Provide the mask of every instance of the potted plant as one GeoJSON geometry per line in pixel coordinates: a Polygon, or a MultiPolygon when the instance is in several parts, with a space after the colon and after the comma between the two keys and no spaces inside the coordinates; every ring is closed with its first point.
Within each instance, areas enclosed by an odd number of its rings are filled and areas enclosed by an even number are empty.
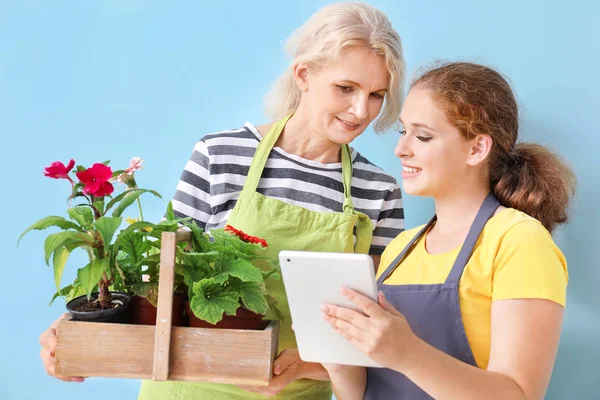
{"type": "MultiPolygon", "coordinates": [[[[190,220],[191,218],[176,219],[173,212],[171,203],[169,203],[165,219],[157,224],[151,224],[139,230],[133,231],[139,244],[145,243],[143,257],[136,258],[125,252],[121,252],[117,257],[117,264],[122,272],[124,285],[123,289],[132,294],[130,320],[132,324],[154,325],[156,321],[158,294],[159,270],[161,242],[161,236],[163,232],[176,232],[182,224],[190,220]]],[[[172,316],[173,316],[172,325],[177,326],[187,326],[187,320],[184,310],[184,302],[187,297],[187,291],[182,275],[176,275],[172,316]]],[[[133,224],[139,222],[134,219],[127,219],[128,223],[133,224]]],[[[183,250],[185,243],[178,244],[183,250]]]]}
{"type": "Polygon", "coordinates": [[[80,293],[84,294],[69,301],[66,307],[75,320],[111,322],[126,322],[130,298],[129,294],[117,289],[126,287],[125,274],[120,265],[124,265],[124,260],[129,259],[141,264],[145,257],[149,257],[150,244],[145,238],[153,224],[143,221],[135,222],[117,233],[123,221],[122,214],[128,207],[137,202],[142,220],[140,197],[143,193],[150,193],[160,198],[158,192],[138,188],[134,178],[134,172],[142,168],[142,159],[134,157],[126,170],[112,171],[109,162],[96,163],[91,167],[75,166],[75,161],[71,159],[67,166],[58,161],[45,168],[44,175],[54,179],[65,179],[71,183],[72,189],[67,210],[69,219],[59,216],[49,216],[38,221],[24,231],[19,240],[29,231],[58,227],[61,231],[47,236],[44,246],[45,260],[48,265],[52,262],[57,292],[53,299],[60,295],[72,296],[80,293]],[[87,253],[89,262],[77,270],[77,277],[73,283],[62,288],[60,286],[63,273],[69,255],[78,247],[87,253]],[[118,181],[123,184],[121,193],[114,195],[115,185],[118,181]],[[72,203],[79,200],[83,202],[73,205],[72,203]]]}
{"type": "Polygon", "coordinates": [[[281,315],[272,297],[265,293],[265,279],[281,279],[277,260],[270,259],[264,255],[264,249],[268,246],[265,240],[248,235],[228,225],[223,229],[210,230],[210,235],[205,233],[193,223],[184,224],[192,232],[192,243],[191,250],[177,249],[178,269],[183,276],[188,289],[189,301],[185,304],[190,320],[190,326],[197,327],[233,328],[238,329],[263,329],[269,322],[261,320],[269,310],[280,320],[281,315]]]}

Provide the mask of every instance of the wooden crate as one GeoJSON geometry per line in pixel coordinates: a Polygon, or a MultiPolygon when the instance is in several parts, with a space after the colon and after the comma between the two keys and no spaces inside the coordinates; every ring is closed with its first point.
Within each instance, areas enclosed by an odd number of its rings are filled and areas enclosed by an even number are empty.
{"type": "Polygon", "coordinates": [[[277,354],[278,345],[279,323],[272,320],[264,330],[244,330],[171,327],[174,275],[175,251],[177,242],[191,240],[190,232],[163,232],[162,240],[157,319],[157,326],[85,322],[64,320],[59,323],[57,333],[56,374],[89,377],[93,376],[163,380],[197,381],[266,386],[271,382],[274,358],[277,354]]]}

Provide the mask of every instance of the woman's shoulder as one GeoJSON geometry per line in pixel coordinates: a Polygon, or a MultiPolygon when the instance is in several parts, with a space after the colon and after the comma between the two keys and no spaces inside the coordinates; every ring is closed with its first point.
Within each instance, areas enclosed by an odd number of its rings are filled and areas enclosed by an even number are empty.
{"type": "Polygon", "coordinates": [[[550,232],[543,226],[541,222],[525,213],[513,208],[505,208],[494,215],[486,225],[485,229],[488,233],[500,240],[514,240],[518,242],[524,240],[529,240],[533,237],[546,240],[553,240],[550,232]]]}
{"type": "Polygon", "coordinates": [[[354,148],[351,149],[353,164],[353,177],[369,181],[375,181],[388,184],[393,189],[399,187],[396,178],[391,174],[387,172],[369,160],[354,148]]]}
{"type": "Polygon", "coordinates": [[[234,145],[238,144],[239,140],[248,140],[252,143],[256,144],[260,139],[260,135],[255,126],[248,122],[247,121],[244,125],[238,128],[223,130],[209,133],[203,136],[200,141],[205,143],[207,146],[211,146],[224,144],[234,145]]]}

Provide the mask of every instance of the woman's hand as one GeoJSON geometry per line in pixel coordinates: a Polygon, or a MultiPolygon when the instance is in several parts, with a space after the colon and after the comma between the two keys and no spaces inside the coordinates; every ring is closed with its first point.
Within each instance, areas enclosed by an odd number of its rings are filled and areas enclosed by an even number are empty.
{"type": "Polygon", "coordinates": [[[280,391],[292,382],[296,380],[304,377],[305,367],[310,363],[306,363],[300,359],[298,349],[293,348],[282,351],[274,363],[273,372],[274,376],[269,386],[238,386],[241,388],[248,391],[261,394],[270,397],[277,395],[280,391]]]}
{"type": "Polygon", "coordinates": [[[67,318],[69,314],[66,313],[53,322],[51,326],[40,335],[39,340],[41,347],[40,356],[46,371],[49,375],[61,380],[68,382],[83,382],[85,378],[79,377],[72,377],[55,374],[55,352],[57,344],[57,329],[59,321],[67,318]]]}
{"type": "Polygon", "coordinates": [[[381,366],[401,371],[410,366],[416,357],[414,353],[415,345],[419,340],[412,331],[403,315],[387,302],[382,292],[377,295],[379,304],[364,296],[350,289],[342,288],[341,293],[354,303],[362,312],[355,311],[347,308],[333,305],[323,305],[322,310],[325,318],[337,332],[348,340],[381,366]]]}

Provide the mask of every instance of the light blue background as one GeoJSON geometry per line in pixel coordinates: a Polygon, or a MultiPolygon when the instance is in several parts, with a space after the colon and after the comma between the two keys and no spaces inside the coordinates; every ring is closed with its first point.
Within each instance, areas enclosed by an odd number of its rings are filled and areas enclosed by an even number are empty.
{"type": "MultiPolygon", "coordinates": [[[[38,335],[61,313],[65,302],[59,299],[53,307],[46,306],[54,290],[51,270],[44,266],[42,252],[44,233],[32,233],[16,248],[17,235],[33,221],[50,214],[64,215],[68,183],[42,177],[43,167],[55,160],[67,161],[72,157],[85,166],[110,158],[113,166],[125,166],[133,155],[146,159],[145,170],[137,175],[140,185],[158,190],[169,199],[196,140],[206,133],[240,126],[247,120],[257,124],[267,122],[262,112],[262,99],[269,85],[288,63],[280,51],[283,39],[326,1],[217,1],[52,1],[0,0],[0,117],[2,189],[2,247],[0,347],[0,399],[134,399],[140,382],[132,380],[91,379],[83,384],[67,384],[47,377],[39,359],[38,335]]],[[[599,193],[598,122],[600,91],[598,68],[600,60],[600,6],[594,1],[540,1],[392,0],[370,2],[387,12],[402,37],[411,75],[417,66],[437,58],[474,60],[494,65],[511,78],[523,108],[522,137],[548,144],[572,162],[580,182],[572,223],[555,237],[569,260],[570,278],[567,313],[558,357],[547,399],[597,399],[600,350],[600,265],[595,254],[600,247],[597,230],[599,193]]],[[[392,133],[379,137],[369,130],[354,145],[369,158],[399,178],[401,165],[392,153],[397,137],[392,133]]],[[[412,227],[427,220],[432,211],[429,200],[406,198],[407,226],[412,227]]],[[[159,219],[167,203],[148,198],[145,206],[147,218],[159,219]]]]}

